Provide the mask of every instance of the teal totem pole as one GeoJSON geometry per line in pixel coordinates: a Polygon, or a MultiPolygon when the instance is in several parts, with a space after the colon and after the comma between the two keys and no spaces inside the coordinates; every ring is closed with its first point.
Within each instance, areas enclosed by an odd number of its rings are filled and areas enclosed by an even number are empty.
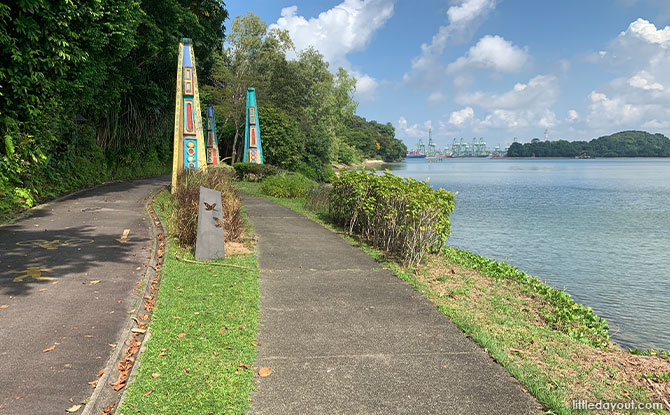
{"type": "Polygon", "coordinates": [[[248,88],[247,95],[247,107],[245,133],[245,145],[243,162],[263,164],[263,156],[262,151],[260,130],[257,113],[255,90],[254,88],[248,88]]]}

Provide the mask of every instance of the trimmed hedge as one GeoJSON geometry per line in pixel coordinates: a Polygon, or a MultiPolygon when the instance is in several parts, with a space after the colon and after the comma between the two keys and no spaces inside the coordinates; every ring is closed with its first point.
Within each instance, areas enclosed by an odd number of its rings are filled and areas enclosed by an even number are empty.
{"type": "Polygon", "coordinates": [[[397,177],[387,172],[382,176],[362,171],[344,171],[339,178],[333,181],[333,186],[330,202],[330,215],[336,223],[348,229],[349,233],[355,233],[374,246],[400,258],[407,267],[417,264],[427,252],[436,253],[441,250],[450,232],[449,214],[454,210],[454,195],[442,189],[435,190],[425,182],[397,177]]]}
{"type": "Polygon", "coordinates": [[[307,196],[313,189],[317,187],[317,183],[299,173],[287,173],[285,174],[267,177],[261,182],[261,189],[265,194],[276,197],[289,198],[297,198],[307,196]]]}
{"type": "Polygon", "coordinates": [[[261,181],[265,177],[281,174],[282,170],[275,166],[267,164],[248,163],[240,162],[234,164],[233,167],[237,175],[238,179],[250,181],[261,181]]]}

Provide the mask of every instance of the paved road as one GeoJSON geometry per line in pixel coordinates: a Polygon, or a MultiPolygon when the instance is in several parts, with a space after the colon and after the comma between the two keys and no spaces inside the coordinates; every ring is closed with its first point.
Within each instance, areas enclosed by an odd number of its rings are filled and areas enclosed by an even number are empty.
{"type": "Polygon", "coordinates": [[[31,215],[12,224],[0,227],[0,414],[25,415],[63,414],[67,408],[91,396],[93,389],[89,383],[106,364],[129,317],[129,313],[140,301],[137,284],[141,279],[152,245],[151,219],[145,214],[144,206],[151,192],[169,183],[167,177],[109,184],[83,192],[32,211],[31,215]]]}
{"type": "Polygon", "coordinates": [[[300,215],[260,198],[245,195],[243,202],[258,235],[261,293],[259,343],[256,365],[274,370],[271,376],[257,379],[256,389],[252,394],[252,414],[292,415],[309,414],[540,414],[538,403],[521,389],[520,384],[463,334],[427,300],[407,284],[381,268],[374,260],[336,234],[300,215]]]}

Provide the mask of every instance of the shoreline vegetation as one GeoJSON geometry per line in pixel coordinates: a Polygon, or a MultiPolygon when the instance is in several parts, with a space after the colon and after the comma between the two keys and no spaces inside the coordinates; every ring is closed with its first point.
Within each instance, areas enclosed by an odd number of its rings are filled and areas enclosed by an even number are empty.
{"type": "Polygon", "coordinates": [[[236,183],[241,192],[264,197],[307,216],[341,235],[365,251],[428,298],[468,336],[481,346],[547,408],[549,414],[577,414],[585,411],[572,409],[572,401],[629,401],[661,403],[663,409],[648,413],[670,413],[670,352],[651,350],[644,352],[624,350],[609,337],[607,324],[588,307],[576,303],[568,293],[554,288],[508,264],[483,257],[470,252],[446,246],[437,253],[426,253],[417,266],[405,267],[397,257],[373,247],[361,237],[333,224],[329,211],[330,200],[322,187],[315,187],[294,197],[272,197],[273,188],[263,187],[263,183],[241,181],[236,183]]]}
{"type": "Polygon", "coordinates": [[[643,131],[623,131],[607,136],[599,137],[588,142],[584,141],[568,141],[564,140],[550,141],[542,141],[537,138],[532,139],[530,143],[521,143],[515,142],[508,148],[507,157],[512,158],[590,158],[651,157],[670,157],[670,139],[662,134],[653,134],[643,131]]]}

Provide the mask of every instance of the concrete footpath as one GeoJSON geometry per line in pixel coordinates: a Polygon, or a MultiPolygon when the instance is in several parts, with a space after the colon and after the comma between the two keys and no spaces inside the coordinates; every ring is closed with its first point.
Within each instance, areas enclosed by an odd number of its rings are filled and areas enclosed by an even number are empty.
{"type": "MultiPolygon", "coordinates": [[[[33,210],[26,216],[12,224],[0,226],[0,415],[64,414],[65,410],[91,397],[94,390],[89,383],[98,379],[97,373],[105,367],[118,345],[119,338],[130,319],[129,311],[139,306],[142,294],[137,284],[142,280],[152,247],[152,221],[145,211],[145,204],[152,192],[169,183],[169,178],[155,178],[108,184],[76,194],[33,210]]],[[[82,413],[86,407],[81,407],[76,413],[82,413]]]]}
{"type": "Polygon", "coordinates": [[[271,368],[272,376],[256,379],[256,389],[251,396],[252,414],[514,414],[541,414],[541,407],[533,397],[522,391],[521,385],[479,347],[466,337],[423,296],[338,235],[303,216],[259,197],[243,196],[243,203],[257,233],[261,292],[259,342],[256,366],[271,368]]]}

